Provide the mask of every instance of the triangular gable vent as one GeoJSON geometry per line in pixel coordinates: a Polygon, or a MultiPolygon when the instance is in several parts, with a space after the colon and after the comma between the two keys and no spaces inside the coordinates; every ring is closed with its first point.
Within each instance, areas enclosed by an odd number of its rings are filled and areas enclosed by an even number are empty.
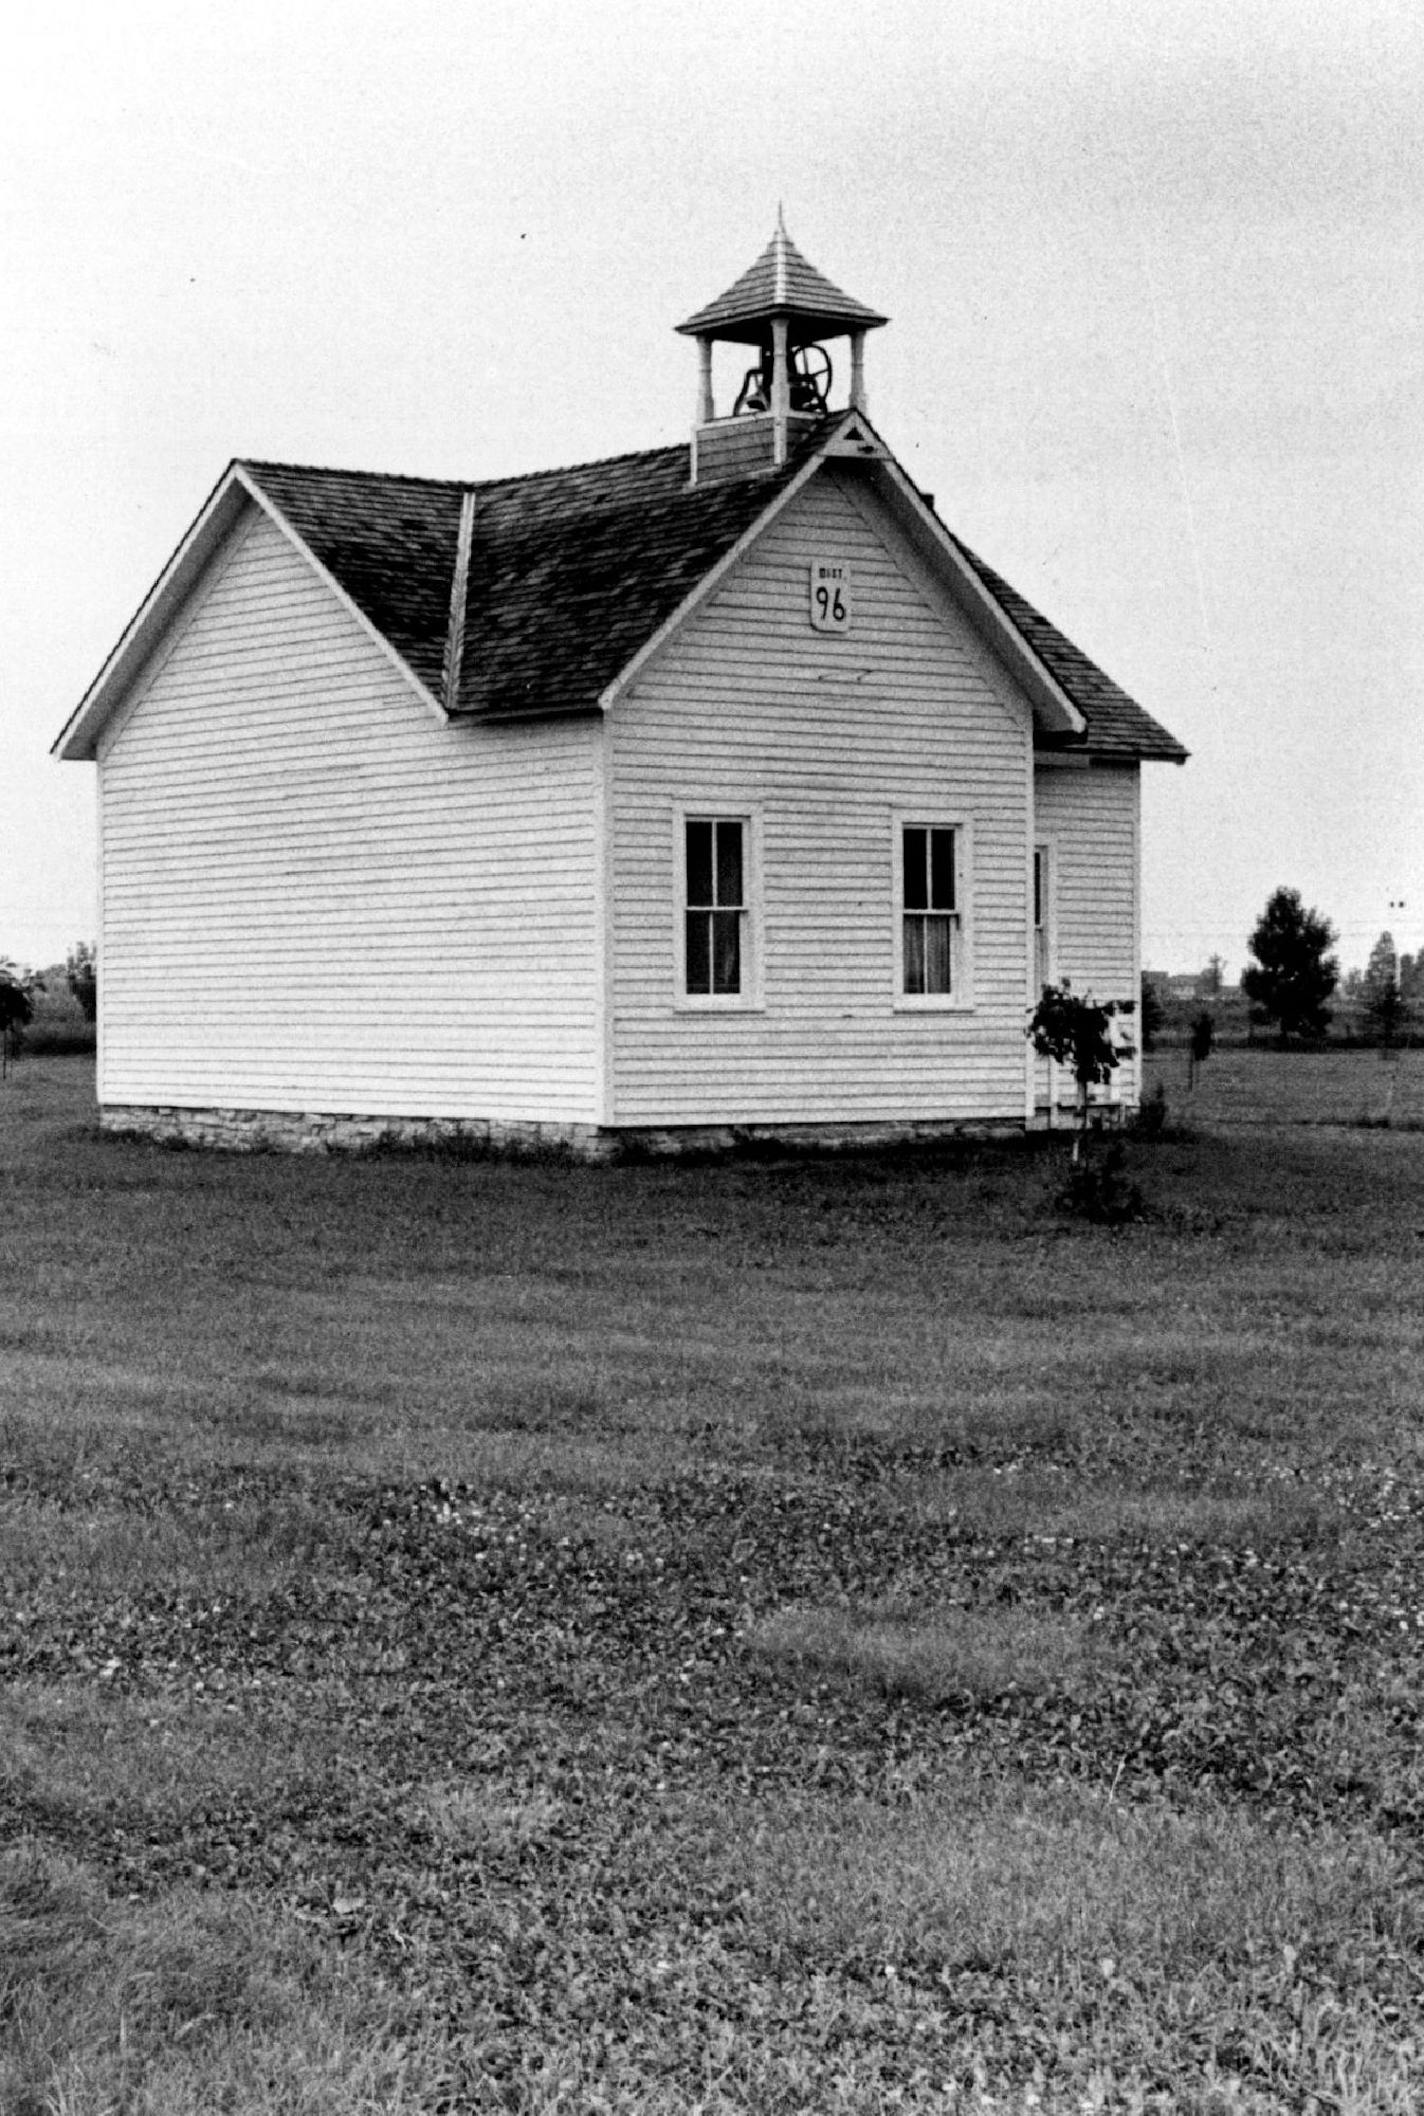
{"type": "Polygon", "coordinates": [[[888,452],[880,441],[860,420],[852,418],[824,444],[821,452],[827,456],[886,458],[888,452]]]}

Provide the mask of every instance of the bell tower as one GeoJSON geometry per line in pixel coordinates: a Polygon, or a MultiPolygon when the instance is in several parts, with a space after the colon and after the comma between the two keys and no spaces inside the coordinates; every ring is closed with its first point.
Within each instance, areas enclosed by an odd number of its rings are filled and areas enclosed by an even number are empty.
{"type": "Polygon", "coordinates": [[[794,441],[832,411],[833,367],[824,339],[850,338],[849,406],[866,411],[863,356],[866,333],[889,320],[841,292],[807,261],[791,241],[779,211],[776,230],[760,257],[729,289],[676,328],[699,343],[699,392],[692,444],[691,477],[693,484],[746,475],[783,464],[794,441]],[[719,415],[713,400],[713,344],[721,340],[752,348],[755,355],[730,406],[719,415]]]}

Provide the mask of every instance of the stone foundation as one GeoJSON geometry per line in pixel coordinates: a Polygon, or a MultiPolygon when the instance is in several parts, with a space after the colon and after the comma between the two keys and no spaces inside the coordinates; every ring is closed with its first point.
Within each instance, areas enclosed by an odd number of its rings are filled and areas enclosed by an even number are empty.
{"type": "Polygon", "coordinates": [[[856,1151],[1024,1133],[1023,1119],[640,1127],[620,1128],[497,1119],[468,1119],[115,1104],[100,1107],[101,1130],[114,1136],[147,1137],[165,1145],[242,1153],[353,1153],[406,1150],[445,1153],[453,1157],[566,1158],[587,1161],[749,1153],[856,1151]]]}
{"type": "Polygon", "coordinates": [[[559,1155],[581,1159],[608,1159],[612,1151],[601,1142],[612,1137],[593,1126],[493,1119],[467,1119],[166,1106],[104,1105],[100,1111],[101,1130],[114,1135],[148,1137],[166,1145],[245,1153],[355,1153],[394,1150],[446,1152],[452,1155],[529,1157],[559,1155]]]}

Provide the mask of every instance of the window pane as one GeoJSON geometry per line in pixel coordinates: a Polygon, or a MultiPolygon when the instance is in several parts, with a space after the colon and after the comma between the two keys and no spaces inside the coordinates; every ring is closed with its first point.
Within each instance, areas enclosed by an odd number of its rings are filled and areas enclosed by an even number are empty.
{"type": "Polygon", "coordinates": [[[688,911],[685,915],[686,939],[686,988],[689,993],[707,993],[711,991],[710,950],[710,938],[709,927],[712,914],[698,911],[688,911]]]}
{"type": "Polygon", "coordinates": [[[908,915],[903,922],[904,988],[907,993],[917,994],[925,992],[924,919],[908,915]]]}
{"type": "Polygon", "coordinates": [[[687,901],[689,906],[710,906],[713,902],[713,826],[711,822],[687,820],[686,827],[687,901]]]}
{"type": "Polygon", "coordinates": [[[904,909],[908,912],[928,909],[927,872],[927,832],[920,828],[906,828],[903,833],[903,863],[904,909]]]}
{"type": "Polygon", "coordinates": [[[928,833],[931,844],[931,866],[929,908],[941,911],[953,911],[956,907],[954,864],[954,831],[945,829],[935,829],[928,833]]]}
{"type": "Polygon", "coordinates": [[[933,917],[925,919],[925,983],[923,989],[932,994],[949,994],[952,987],[952,949],[954,921],[947,917],[933,917]]]}
{"type": "Polygon", "coordinates": [[[709,923],[712,928],[713,968],[713,991],[718,994],[736,994],[740,992],[740,962],[741,912],[720,910],[710,914],[709,923]]]}
{"type": "Polygon", "coordinates": [[[716,902],[719,906],[740,907],[743,903],[742,824],[737,821],[719,821],[716,826],[716,902]]]}
{"type": "Polygon", "coordinates": [[[1045,923],[1045,874],[1046,856],[1043,848],[1035,848],[1033,859],[1033,915],[1035,927],[1042,928],[1045,923]]]}

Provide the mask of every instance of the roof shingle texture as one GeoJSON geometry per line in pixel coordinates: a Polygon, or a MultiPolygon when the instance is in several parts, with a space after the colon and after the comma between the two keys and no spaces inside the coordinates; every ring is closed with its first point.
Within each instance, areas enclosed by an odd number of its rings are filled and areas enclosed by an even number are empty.
{"type": "Polygon", "coordinates": [[[682,446],[471,487],[382,475],[342,473],[250,462],[243,465],[333,577],[435,695],[440,697],[462,492],[476,495],[459,697],[447,703],[452,712],[490,717],[586,711],[713,566],[727,554],[798,468],[816,436],[808,435],[782,471],[693,488],[688,484],[688,450],[682,446]]]}
{"type": "Polygon", "coordinates": [[[676,328],[681,333],[759,344],[766,334],[767,320],[781,314],[800,321],[806,328],[792,330],[792,342],[813,337],[876,328],[888,319],[838,289],[804,257],[780,226],[762,253],[729,289],[676,328]]]}
{"type": "MultiPolygon", "coordinates": [[[[592,711],[604,690],[754,524],[819,444],[823,428],[805,435],[782,470],[693,487],[688,482],[688,450],[680,446],[474,486],[434,480],[247,461],[243,468],[363,614],[435,697],[456,714],[494,718],[592,711]],[[475,503],[458,699],[444,701],[443,681],[462,497],[469,490],[475,503]]],[[[1089,724],[1087,739],[1072,745],[1104,757],[1184,758],[1181,746],[1021,596],[957,539],[963,558],[1089,724]]]]}
{"type": "Polygon", "coordinates": [[[1086,746],[1090,754],[1182,762],[1189,752],[1047,619],[957,537],[952,540],[985,587],[1088,723],[1086,746]]]}

